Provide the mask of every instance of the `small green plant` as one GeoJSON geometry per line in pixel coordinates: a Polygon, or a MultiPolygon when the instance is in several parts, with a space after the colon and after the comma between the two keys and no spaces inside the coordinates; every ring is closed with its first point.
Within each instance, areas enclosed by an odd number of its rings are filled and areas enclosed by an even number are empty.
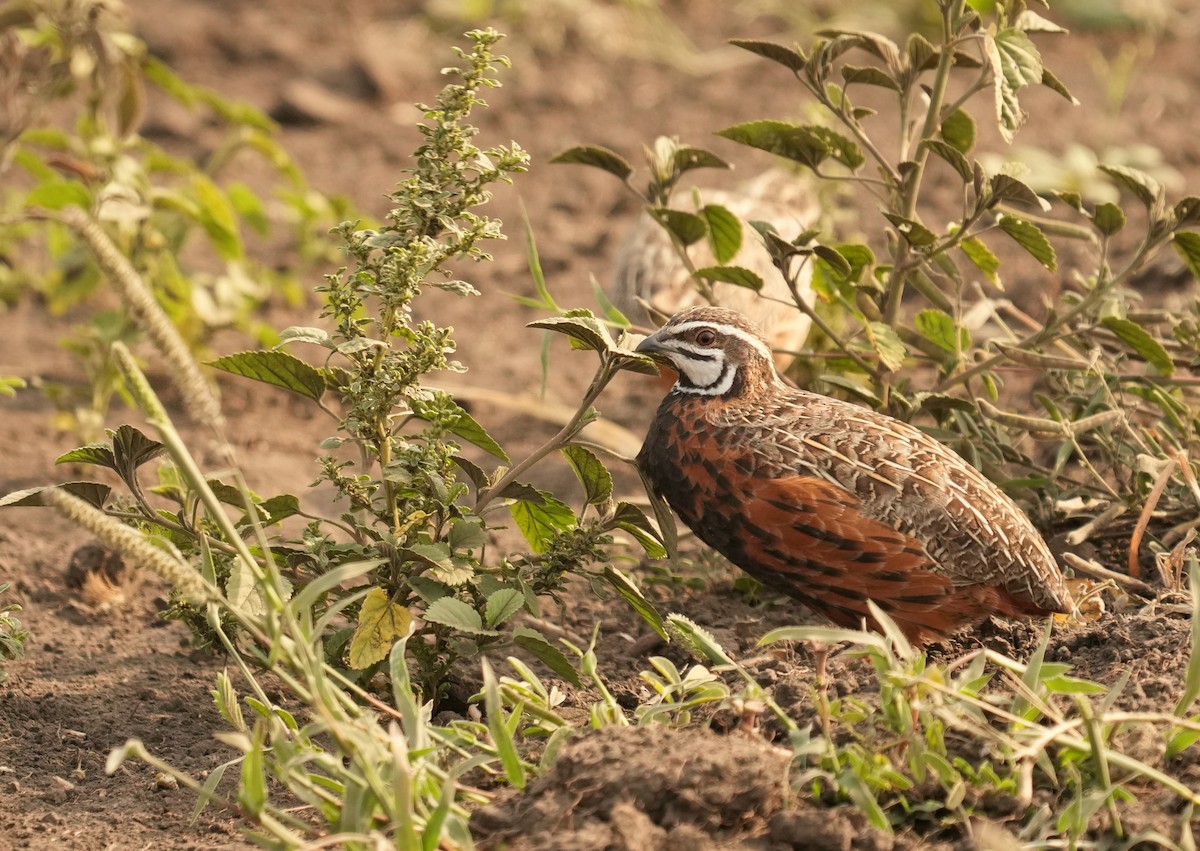
{"type": "MultiPolygon", "coordinates": [[[[1143,308],[1131,286],[1170,246],[1200,278],[1200,198],[1170,199],[1158,179],[1126,164],[1099,164],[1087,181],[1106,181],[1126,198],[1124,209],[1112,200],[1086,200],[1075,187],[1030,189],[1016,168],[992,165],[997,157],[976,150],[977,102],[986,101],[1002,137],[1011,142],[1029,118],[1021,100],[1030,86],[1046,87],[1074,105],[1074,98],[1045,62],[1033,38],[1066,32],[1021,0],[984,4],[939,0],[936,39],[913,33],[901,44],[872,31],[825,30],[807,47],[741,39],[731,42],[791,75],[816,112],[811,124],[764,118],[719,130],[718,135],[783,159],[818,179],[860,194],[881,216],[858,224],[872,239],[848,243],[814,229],[788,241],[760,222],[742,223],[724,207],[709,204],[693,214],[666,205],[682,177],[698,167],[724,167],[720,158],[697,146],[661,142],[650,150],[647,188],[635,190],[671,237],[702,295],[716,299],[725,287],[764,288],[759,275],[728,263],[746,236],[762,239],[793,295],[793,308],[808,314],[816,330],[793,367],[814,389],[849,395],[902,419],[919,422],[1005,486],[1049,526],[1057,505],[1074,504],[1091,534],[1112,534],[1132,528],[1104,511],[1115,503],[1132,510],[1147,504],[1159,465],[1180,455],[1200,458],[1195,405],[1182,374],[1200,358],[1200,322],[1195,306],[1172,310],[1143,308]],[[1006,300],[1003,289],[1004,251],[1020,250],[1051,273],[1059,270],[1054,240],[1081,242],[1092,264],[1064,276],[1061,301],[1040,318],[1029,317],[1006,300]],[[933,170],[960,188],[957,209],[936,205],[926,187],[933,170]],[[1012,375],[1034,378],[1034,391],[1013,399],[1001,394],[1012,375]],[[870,89],[891,99],[888,111],[857,106],[858,93],[870,89]],[[704,240],[720,265],[695,268],[689,248],[704,240]],[[816,300],[805,298],[809,276],[816,300]]],[[[1195,513],[1194,461],[1186,460],[1171,475],[1156,499],[1156,538],[1195,513]]],[[[588,145],[563,152],[556,161],[600,167],[630,186],[635,169],[611,150],[588,145]]]]}
{"type": "MultiPolygon", "coordinates": [[[[89,210],[138,271],[151,281],[156,299],[189,345],[201,352],[214,330],[232,327],[273,343],[276,333],[255,317],[266,299],[281,295],[295,302],[304,298],[295,278],[255,258],[256,245],[274,225],[267,201],[249,186],[226,175],[231,164],[247,155],[257,157],[276,175],[276,192],[294,236],[298,257],[309,262],[333,256],[327,228],[347,215],[346,202],[317,193],[278,141],[274,122],[255,109],[184,81],[153,56],[130,31],[122,2],[36,0],[8,5],[0,25],[0,106],[7,119],[0,137],[0,253],[23,261],[0,265],[0,301],[12,302],[36,292],[56,314],[95,296],[103,276],[84,245],[55,213],[73,205],[89,210]],[[171,155],[139,131],[147,89],[152,87],[189,110],[209,115],[222,130],[212,153],[202,163],[171,155]]],[[[55,425],[89,440],[97,439],[120,381],[110,353],[114,341],[133,342],[140,336],[137,320],[121,309],[96,311],[62,341],[82,365],[88,387],[51,383],[42,387],[59,409],[55,425]]]]}
{"type": "MultiPolygon", "coordinates": [[[[23,629],[20,620],[14,615],[23,608],[17,603],[7,603],[0,601],[0,683],[4,682],[8,676],[3,667],[3,663],[24,658],[24,645],[29,636],[28,631],[23,629]]],[[[0,583],[0,595],[4,594],[9,588],[8,583],[0,583]]]]}
{"type": "MultiPolygon", "coordinates": [[[[127,425],[109,432],[109,440],[64,453],[59,462],[111,468],[127,486],[126,498],[97,483],[75,483],[74,491],[148,534],[165,539],[236,603],[260,610],[268,601],[237,540],[263,535],[291,517],[307,517],[303,533],[273,548],[291,567],[279,593],[285,601],[297,589],[313,620],[329,631],[328,658],[364,681],[380,670],[393,644],[417,623],[411,643],[416,686],[427,699],[437,699],[455,662],[498,644],[514,642],[562,673],[572,670],[563,653],[534,630],[509,624],[520,610],[538,612],[539,598],[556,596],[567,574],[587,570],[613,584],[653,621],[656,616],[632,583],[604,561],[619,529],[657,556],[666,552],[652,523],[634,505],[614,499],[612,477],[593,451],[575,441],[581,429],[597,415],[592,404],[618,369],[655,370],[650,361],[623,348],[586,310],[534,324],[569,334],[576,346],[596,349],[601,361],[592,385],[569,424],[529,457],[516,464],[486,430],[447,394],[423,386],[427,373],[464,368],[452,360],[454,329],[412,320],[412,303],[427,286],[470,297],[475,288],[446,272],[452,261],[489,259],[481,244],[502,237],[500,223],[475,211],[490,198],[489,185],[522,171],[528,158],[518,146],[481,149],[473,143],[478,131],[466,120],[505,59],[491,52],[499,34],[480,30],[435,104],[422,107],[427,120],[410,175],[391,196],[395,207],[378,229],[344,223],[338,230],[353,265],[328,276],[321,289],[333,331],[291,327],[280,335],[283,346],[312,345],[323,353],[318,367],[282,350],[246,352],[217,359],[212,366],[308,397],[337,423],[338,434],[325,441],[318,482],[332,488],[344,511],[336,519],[308,515],[294,494],[258,497],[235,481],[205,480],[218,504],[206,505],[174,449],[127,425]],[[585,497],[578,511],[553,494],[522,483],[524,472],[551,454],[560,454],[578,476],[585,497]],[[530,551],[493,555],[487,547],[500,510],[524,533],[530,551]],[[350,562],[372,566],[349,590],[322,582],[350,562]],[[459,440],[474,445],[504,463],[490,471],[464,456],[459,440]],[[165,453],[171,461],[158,467],[157,482],[142,481],[147,465],[165,453]],[[240,515],[228,526],[211,512],[231,509],[240,515]]],[[[191,356],[119,245],[89,215],[70,207],[57,215],[82,239],[171,366],[196,419],[221,428],[222,416],[191,356]]],[[[211,611],[186,594],[174,596],[171,614],[186,621],[202,642],[218,642],[211,611]]],[[[0,505],[39,504],[45,495],[38,489],[8,495],[0,505]]],[[[221,629],[235,633],[237,622],[224,617],[221,629]]],[[[259,552],[272,548],[266,537],[259,537],[259,552]]]]}

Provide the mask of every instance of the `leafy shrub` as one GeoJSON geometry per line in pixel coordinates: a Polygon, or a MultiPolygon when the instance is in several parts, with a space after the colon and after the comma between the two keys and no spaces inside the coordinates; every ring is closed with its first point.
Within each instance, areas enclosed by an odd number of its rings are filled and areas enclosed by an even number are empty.
{"type": "MultiPolygon", "coordinates": [[[[294,279],[255,259],[254,247],[273,225],[264,199],[251,187],[226,175],[232,162],[247,154],[257,157],[275,177],[277,196],[294,231],[298,257],[313,261],[331,256],[333,245],[324,232],[348,212],[344,201],[316,193],[276,138],[275,122],[255,109],[180,79],[128,31],[123,4],[106,1],[9,3],[0,22],[0,107],[8,119],[0,143],[0,175],[6,182],[1,198],[0,253],[23,262],[0,264],[0,300],[12,302],[36,292],[56,314],[94,297],[103,277],[83,243],[55,217],[56,212],[75,205],[92,211],[122,252],[153,286],[155,298],[190,346],[200,351],[214,330],[230,326],[271,342],[275,333],[255,317],[270,296],[282,294],[295,302],[304,296],[294,279]],[[172,155],[138,131],[150,87],[192,111],[204,111],[220,129],[221,135],[204,163],[172,155]],[[180,258],[186,247],[190,255],[187,266],[180,258]]],[[[43,388],[61,409],[56,425],[95,440],[120,381],[110,354],[113,341],[133,342],[138,336],[137,320],[121,309],[96,310],[62,342],[85,368],[87,391],[51,383],[43,388]]]]}
{"type": "MultiPolygon", "coordinates": [[[[816,109],[817,120],[806,125],[767,118],[721,129],[718,135],[774,155],[817,178],[861,192],[882,217],[859,226],[882,236],[871,244],[841,243],[816,230],[785,241],[763,222],[750,222],[790,285],[795,305],[813,320],[812,353],[800,353],[796,367],[816,389],[849,395],[904,420],[916,420],[1003,484],[1051,526],[1068,507],[1089,533],[1098,534],[1120,514],[1155,502],[1163,523],[1154,530],[1171,546],[1196,508],[1197,413],[1183,372],[1200,358],[1199,315],[1194,307],[1175,312],[1141,307],[1131,285],[1169,245],[1200,276],[1200,198],[1169,199],[1158,180],[1132,167],[1101,164],[1095,179],[1108,179],[1125,194],[1127,211],[1112,201],[1089,203],[1076,190],[1036,193],[1014,173],[986,170],[976,146],[975,102],[986,101],[1002,137],[1011,142],[1028,118],[1020,98],[1030,86],[1044,86],[1074,104],[1074,98],[1043,61],[1032,37],[1064,31],[1017,0],[979,6],[955,0],[939,0],[940,39],[911,34],[902,45],[870,31],[826,30],[807,48],[744,39],[731,42],[789,72],[816,109]],[[1002,242],[1016,246],[1049,271],[1059,270],[1053,239],[1077,240],[1091,266],[1066,275],[1061,301],[1036,321],[1004,299],[1002,242]],[[928,174],[936,168],[962,199],[961,209],[945,224],[929,221],[948,214],[930,198],[928,174]],[[894,103],[887,113],[857,106],[854,99],[865,87],[883,91],[894,103]],[[1001,395],[1010,376],[1034,383],[1034,393],[1001,395]],[[801,297],[809,273],[818,298],[814,305],[801,297]]],[[[726,208],[708,204],[696,215],[667,206],[681,176],[697,168],[725,166],[717,156],[691,145],[661,144],[650,150],[648,189],[635,191],[670,235],[702,294],[717,299],[723,286],[762,288],[764,281],[748,269],[723,264],[699,269],[688,259],[689,247],[705,240],[717,259],[733,257],[746,229],[726,208]]],[[[555,160],[600,167],[629,185],[634,169],[616,153],[594,145],[567,150],[555,160]]]]}

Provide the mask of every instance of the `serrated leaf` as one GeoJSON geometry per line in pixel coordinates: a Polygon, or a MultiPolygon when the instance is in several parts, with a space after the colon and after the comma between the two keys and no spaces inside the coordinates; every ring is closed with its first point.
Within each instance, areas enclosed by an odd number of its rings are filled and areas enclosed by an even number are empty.
{"type": "Polygon", "coordinates": [[[582,685],[579,675],[566,656],[557,647],[553,645],[538,631],[525,627],[515,627],[512,632],[514,643],[531,654],[566,681],[577,687],[582,685]]]}
{"type": "Polygon", "coordinates": [[[564,334],[584,347],[599,352],[612,351],[615,347],[615,343],[603,325],[592,316],[563,316],[538,320],[528,323],[527,327],[539,328],[564,334]]]}
{"type": "Polygon", "coordinates": [[[807,60],[798,50],[767,41],[739,39],[731,39],[729,43],[733,45],[778,63],[794,72],[800,72],[805,66],[807,60]]]}
{"type": "Polygon", "coordinates": [[[998,271],[1000,264],[999,258],[977,237],[969,237],[962,240],[958,247],[984,276],[991,283],[996,286],[1000,285],[998,271]]]}
{"type": "Polygon", "coordinates": [[[381,588],[372,588],[363,599],[359,614],[357,626],[349,644],[348,663],[352,669],[361,670],[382,660],[387,656],[395,640],[407,634],[412,621],[412,616],[408,609],[390,600],[386,591],[381,588]]]}
{"type": "Polygon", "coordinates": [[[477,518],[466,519],[460,518],[452,521],[447,537],[447,541],[452,550],[475,549],[486,545],[488,541],[488,534],[481,519],[477,518]]]}
{"type": "Polygon", "coordinates": [[[486,622],[488,626],[494,628],[502,624],[518,612],[524,606],[525,596],[523,592],[514,588],[503,588],[494,592],[487,597],[485,613],[486,622]]]}
{"type": "Polygon", "coordinates": [[[1151,176],[1137,169],[1116,165],[1100,164],[1097,168],[1111,177],[1118,183],[1133,193],[1148,209],[1153,208],[1163,193],[1162,185],[1151,176]]]}
{"type": "Polygon", "coordinates": [[[422,616],[425,621],[436,623],[467,633],[485,635],[493,635],[498,634],[493,630],[484,629],[482,616],[467,603],[454,597],[443,597],[429,604],[422,616]]]}
{"type": "Polygon", "coordinates": [[[958,328],[952,316],[943,311],[935,309],[926,309],[919,312],[915,318],[915,327],[920,334],[947,352],[954,353],[968,349],[970,345],[969,331],[964,327],[958,328]]]}
{"type": "Polygon", "coordinates": [[[1102,319],[1102,324],[1116,335],[1146,361],[1157,369],[1160,374],[1170,377],[1175,371],[1174,362],[1162,344],[1144,329],[1131,320],[1113,316],[1107,316],[1102,319]]]}
{"type": "Polygon", "coordinates": [[[47,505],[42,495],[45,491],[60,488],[98,508],[103,508],[111,492],[111,488],[103,484],[91,482],[68,482],[53,486],[43,486],[12,492],[0,497],[0,507],[43,507],[47,505]]]}
{"type": "Polygon", "coordinates": [[[708,242],[714,257],[721,264],[725,264],[739,253],[743,240],[741,221],[725,207],[718,205],[707,205],[698,212],[707,226],[708,242]]]}
{"type": "Polygon", "coordinates": [[[449,546],[445,541],[427,544],[417,543],[404,548],[403,552],[410,555],[417,560],[424,562],[433,567],[446,569],[452,567],[451,555],[449,546]]]}
{"type": "Polygon", "coordinates": [[[75,448],[61,455],[55,460],[55,464],[72,463],[100,466],[115,470],[115,456],[110,445],[102,443],[94,443],[75,448]]]}
{"type": "Polygon", "coordinates": [[[1030,221],[1019,217],[1005,214],[998,218],[998,226],[1048,270],[1053,271],[1057,268],[1056,254],[1053,248],[1040,229],[1030,221]]]}
{"type": "Polygon", "coordinates": [[[622,501],[618,503],[615,509],[612,521],[616,526],[633,536],[641,546],[647,557],[655,559],[665,558],[668,554],[660,536],[660,531],[653,526],[648,518],[641,509],[630,503],[622,501]]]}
{"type": "Polygon", "coordinates": [[[764,287],[765,283],[757,273],[743,267],[723,265],[704,267],[695,271],[695,276],[712,282],[727,283],[753,290],[758,292],[764,287]]]}
{"type": "Polygon", "coordinates": [[[937,238],[935,234],[919,222],[890,212],[884,212],[883,215],[889,220],[904,239],[912,246],[918,248],[926,248],[931,246],[936,242],[937,238]]]}
{"type": "Polygon", "coordinates": [[[556,535],[576,527],[577,521],[571,508],[546,491],[537,491],[541,501],[537,503],[522,499],[511,504],[510,511],[518,527],[534,552],[539,553],[545,552],[556,535]]]}
{"type": "Polygon", "coordinates": [[[939,139],[929,139],[922,143],[932,152],[948,163],[960,176],[964,182],[970,182],[972,178],[972,167],[961,151],[950,143],[939,139]]]}
{"type": "Polygon", "coordinates": [[[1001,134],[1007,142],[1011,143],[1016,133],[1025,122],[1026,113],[1019,103],[1017,93],[1023,87],[1040,83],[1043,76],[1043,69],[1040,53],[1026,34],[1017,28],[1010,27],[992,34],[984,33],[984,50],[993,71],[993,85],[996,117],[1001,134]]]}
{"type": "Polygon", "coordinates": [[[670,637],[666,631],[663,619],[654,606],[648,601],[634,582],[622,572],[608,564],[604,569],[603,575],[613,586],[630,604],[647,623],[666,641],[670,641],[670,637]]]}
{"type": "Polygon", "coordinates": [[[1126,222],[1126,217],[1118,205],[1108,202],[1104,202],[1096,205],[1095,209],[1090,218],[1097,229],[1105,236],[1111,236],[1119,232],[1124,226],[1126,222]]]}
{"type": "Polygon", "coordinates": [[[963,155],[969,154],[975,143],[976,131],[974,119],[964,111],[959,108],[942,120],[940,131],[942,139],[963,155]]]}
{"type": "Polygon", "coordinates": [[[410,406],[416,416],[426,421],[438,423],[450,433],[463,439],[505,462],[510,462],[509,456],[496,440],[489,434],[479,422],[447,394],[441,391],[433,391],[433,398],[429,400],[410,399],[410,406]]]}
{"type": "Polygon", "coordinates": [[[583,446],[571,445],[564,447],[561,451],[571,467],[584,489],[586,501],[593,505],[599,505],[611,498],[613,491],[613,480],[611,474],[597,456],[583,446]]]}
{"type": "Polygon", "coordinates": [[[320,370],[286,352],[278,351],[248,351],[227,356],[208,362],[209,366],[234,374],[288,390],[314,400],[319,400],[326,390],[326,379],[320,370]]]}
{"type": "Polygon", "coordinates": [[[626,181],[633,171],[632,166],[622,157],[612,150],[599,146],[578,146],[569,149],[551,158],[549,163],[566,164],[576,164],[594,167],[612,174],[622,181],[626,181]]]}
{"type": "Polygon", "coordinates": [[[707,232],[706,221],[698,215],[683,211],[660,207],[648,208],[648,214],[658,222],[685,247],[696,243],[705,238],[707,232]]]}
{"type": "Polygon", "coordinates": [[[291,326],[280,332],[279,337],[280,345],[292,342],[301,342],[319,345],[328,348],[332,346],[330,333],[323,328],[303,326],[291,326]]]}

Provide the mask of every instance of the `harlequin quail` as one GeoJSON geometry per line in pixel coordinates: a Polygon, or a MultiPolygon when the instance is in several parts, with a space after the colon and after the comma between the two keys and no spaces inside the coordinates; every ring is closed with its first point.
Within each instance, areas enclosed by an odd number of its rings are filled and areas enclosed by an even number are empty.
{"type": "Polygon", "coordinates": [[[1034,616],[1073,611],[1073,602],[1052,554],[1025,514],[1005,494],[957,454],[913,426],[856,405],[789,387],[779,378],[763,335],[738,312],[701,306],[680,313],[636,348],[669,364],[680,376],[659,409],[636,461],[648,480],[699,538],[767,586],[791,596],[838,625],[853,628],[870,618],[867,601],[872,599],[915,644],[921,645],[991,616],[1034,616]]]}
{"type": "MultiPolygon", "coordinates": [[[[668,316],[705,302],[663,228],[647,215],[643,215],[621,244],[617,254],[612,301],[626,316],[636,319],[643,316],[641,302],[668,316]]],[[[756,273],[766,283],[760,292],[726,283],[714,284],[715,304],[741,311],[762,328],[776,353],[776,364],[784,370],[793,358],[789,353],[801,350],[810,329],[810,319],[794,307],[792,294],[760,240],[753,232],[743,227],[742,248],[727,264],[746,268],[756,273]]],[[[771,223],[783,238],[790,240],[815,223],[820,212],[813,191],[793,174],[772,169],[734,191],[704,189],[701,203],[723,206],[743,220],[759,220],[771,223]]],[[[703,241],[688,249],[697,268],[719,264],[703,241]]],[[[804,265],[797,283],[797,295],[811,303],[813,296],[811,285],[811,264],[804,265]]]]}

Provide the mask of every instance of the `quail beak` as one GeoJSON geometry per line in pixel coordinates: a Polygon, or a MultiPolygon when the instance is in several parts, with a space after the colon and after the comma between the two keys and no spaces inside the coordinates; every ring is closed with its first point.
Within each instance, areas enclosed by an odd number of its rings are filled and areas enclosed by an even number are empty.
{"type": "Polygon", "coordinates": [[[669,366],[670,362],[666,354],[666,349],[661,345],[656,332],[644,338],[635,348],[635,352],[649,356],[660,363],[669,366]]]}

